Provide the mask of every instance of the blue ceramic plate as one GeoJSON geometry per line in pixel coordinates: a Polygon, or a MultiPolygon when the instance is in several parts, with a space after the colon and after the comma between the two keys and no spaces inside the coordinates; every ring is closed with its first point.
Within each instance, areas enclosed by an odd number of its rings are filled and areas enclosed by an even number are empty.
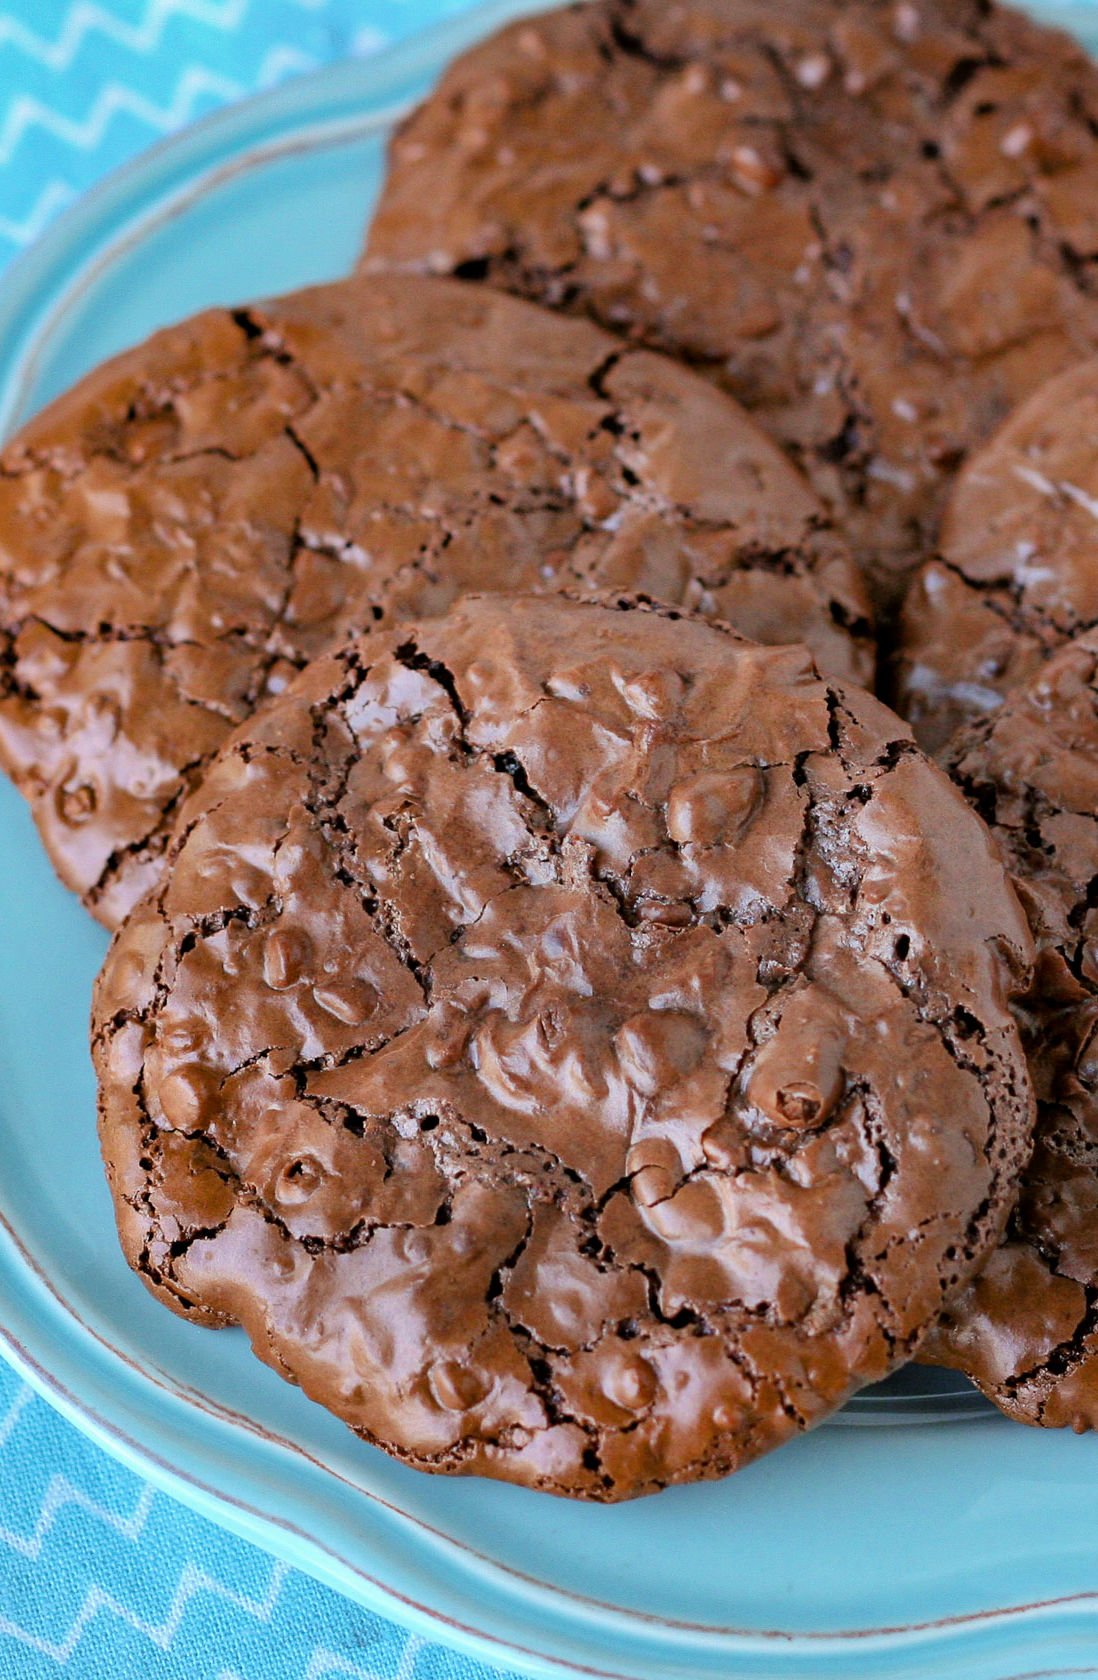
{"type": "MultiPolygon", "coordinates": [[[[534,1675],[591,1675],[650,1680],[930,1677],[999,1680],[1030,1674],[1098,1673],[1098,1439],[1031,1432],[1000,1419],[957,1379],[917,1370],[854,1402],[837,1421],[724,1484],[680,1490],[621,1509],[583,1508],[500,1485],[424,1478],[372,1451],[252,1358],[241,1333],[198,1331],[155,1305],[121,1260],[97,1151],[85,1026],[90,986],[107,941],[52,877],[22,803],[5,785],[0,794],[0,1344],[28,1379],[103,1446],[202,1512],[413,1629],[534,1675]]],[[[214,117],[143,157],[72,209],[5,279],[0,308],[0,432],[8,431],[101,358],[188,312],[335,276],[351,265],[395,115],[424,91],[449,56],[529,0],[503,0],[369,63],[350,63],[214,117]]],[[[1055,7],[1057,20],[1098,23],[1085,2],[1055,7]]]]}

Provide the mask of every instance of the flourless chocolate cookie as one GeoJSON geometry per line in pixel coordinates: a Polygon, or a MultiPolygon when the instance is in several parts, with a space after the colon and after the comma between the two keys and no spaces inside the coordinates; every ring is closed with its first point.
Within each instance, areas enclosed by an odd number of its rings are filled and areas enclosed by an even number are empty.
{"type": "Polygon", "coordinates": [[[394,141],[389,179],[369,241],[366,266],[444,271],[477,278],[595,319],[692,362],[738,396],[797,457],[840,514],[881,601],[894,606],[905,575],[932,550],[941,494],[957,464],[1041,381],[1098,345],[1098,299],[1090,273],[1098,247],[1098,70],[1068,38],[982,0],[598,0],[516,23],[458,60],[394,141]]]}
{"type": "Polygon", "coordinates": [[[231,738],[181,812],[169,872],[116,937],[97,991],[93,1021],[103,1140],[126,1255],[158,1297],[201,1323],[243,1323],[258,1353],[371,1441],[426,1470],[485,1474],[604,1501],[727,1472],[813,1423],[906,1357],[1000,1234],[1029,1138],[1032,1095],[1006,997],[1029,967],[1027,924],[982,823],[876,699],[818,679],[803,648],[767,649],[670,610],[497,595],[457,603],[443,618],[372,634],[315,664],[231,738]]]}
{"type": "Polygon", "coordinates": [[[868,681],[874,664],[864,591],[853,563],[807,486],[739,407],[672,362],[619,344],[592,326],[452,282],[388,278],[340,283],[241,311],[206,313],[104,366],[28,426],[0,455],[0,761],[28,795],[57,870],[103,922],[114,926],[158,874],[172,814],[228,731],[313,656],[374,622],[439,611],[463,589],[598,586],[651,593],[705,614],[727,616],[763,642],[808,641],[827,670],[868,681]]]}
{"type": "Polygon", "coordinates": [[[941,750],[956,728],[1001,704],[1002,696],[1031,676],[1051,649],[1098,622],[1098,360],[1091,360],[1046,382],[971,459],[955,484],[943,522],[940,558],[929,562],[915,579],[903,611],[899,640],[898,703],[927,750],[941,750]]]}
{"type": "Polygon", "coordinates": [[[1098,1425],[1098,912],[1093,900],[1098,872],[1098,636],[1090,632],[1059,650],[1029,682],[1007,698],[999,712],[961,732],[948,753],[953,775],[975,805],[984,811],[1022,894],[1040,952],[1034,987],[1023,1008],[1024,1038],[1039,1099],[1037,1143],[1005,1241],[976,1280],[963,1292],[924,1351],[927,1359],[964,1370],[1003,1411],[1025,1422],[1090,1429],[1098,1425]]]}

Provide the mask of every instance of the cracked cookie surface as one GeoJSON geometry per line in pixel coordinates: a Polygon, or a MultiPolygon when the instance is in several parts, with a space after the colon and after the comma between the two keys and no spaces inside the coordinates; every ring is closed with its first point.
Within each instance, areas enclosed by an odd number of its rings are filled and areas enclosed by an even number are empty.
{"type": "Polygon", "coordinates": [[[953,777],[992,827],[1027,909],[1039,953],[1034,985],[1018,1009],[1039,1104],[1036,1147],[1004,1240],[980,1275],[959,1296],[923,1351],[927,1361],[960,1368],[1008,1415],[1033,1424],[1094,1428],[1098,1423],[1098,1246],[1095,1235],[1098,1178],[1098,634],[1087,633],[1062,648],[992,716],[960,732],[947,757],[953,777]]]}
{"type": "Polygon", "coordinates": [[[957,728],[998,707],[1004,695],[1027,681],[1052,650],[1098,622],[1098,359],[1091,359],[1043,384],[971,460],[956,481],[943,520],[939,555],[916,576],[902,613],[898,643],[897,702],[926,750],[941,751],[957,728]]]}
{"type": "Polygon", "coordinates": [[[463,589],[597,586],[650,593],[704,614],[726,616],[763,642],[808,641],[825,669],[869,682],[874,662],[866,599],[853,562],[808,487],[738,406],[665,359],[624,347],[592,326],[445,280],[359,279],[184,323],[99,369],[24,429],[0,454],[0,761],[26,793],[59,874],[112,927],[158,875],[172,816],[225,735],[310,658],[373,624],[440,611],[463,589]]]}
{"type": "Polygon", "coordinates": [[[368,242],[365,265],[456,272],[580,313],[682,357],[729,389],[788,447],[838,514],[882,606],[893,609],[909,570],[932,552],[941,495],[959,461],[1044,379],[1098,346],[1098,138],[1098,70],[1075,43],[987,0],[598,0],[518,22],[458,60],[393,141],[389,179],[368,242]]]}
{"type": "Polygon", "coordinates": [[[116,936],[97,989],[93,1023],[102,1138],[125,1253],[155,1295],[200,1323],[243,1323],[258,1354],[373,1442],[424,1470],[489,1475],[606,1501],[725,1473],[808,1427],[908,1356],[1000,1234],[1030,1137],[1032,1098],[1007,998],[1029,975],[1026,920],[982,824],[894,716],[869,695],[819,678],[803,648],[763,649],[719,625],[636,604],[486,595],[457,602],[442,618],[373,633],[318,661],[229,740],[180,813],[166,876],[116,936]]]}

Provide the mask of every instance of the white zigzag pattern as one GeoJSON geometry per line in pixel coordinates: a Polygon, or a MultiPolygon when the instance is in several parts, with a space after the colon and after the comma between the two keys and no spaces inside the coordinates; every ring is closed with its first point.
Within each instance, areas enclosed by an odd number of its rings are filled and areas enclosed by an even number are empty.
{"type": "MultiPolygon", "coordinates": [[[[225,33],[240,27],[251,0],[152,0],[141,23],[127,24],[88,0],[79,0],[67,13],[60,35],[51,42],[7,14],[0,15],[0,49],[7,45],[56,73],[70,69],[88,38],[97,33],[134,54],[149,55],[157,49],[172,18],[186,19],[225,33]]],[[[76,149],[89,151],[101,143],[114,116],[126,113],[161,134],[183,125],[204,93],[227,101],[247,91],[236,82],[198,66],[184,72],[168,105],[160,106],[116,81],[101,90],[84,119],[67,118],[27,95],[14,100],[0,131],[0,165],[9,161],[26,133],[37,127],[76,149]]],[[[266,1594],[260,1600],[237,1593],[191,1563],[184,1567],[166,1617],[157,1623],[140,1616],[97,1585],[90,1588],[65,1638],[55,1641],[39,1636],[0,1614],[0,1632],[64,1665],[71,1659],[89,1625],[103,1611],[145,1636],[160,1650],[169,1651],[191,1600],[206,1592],[260,1621],[269,1624],[289,1569],[279,1562],[273,1566],[266,1594]]],[[[61,1474],[50,1479],[32,1534],[23,1536],[0,1525],[0,1543],[31,1560],[37,1560],[61,1510],[73,1505],[132,1542],[144,1532],[155,1494],[147,1485],[129,1516],[107,1510],[61,1474]]],[[[0,236],[20,245],[32,239],[74,192],[66,182],[55,179],[42,190],[35,205],[21,222],[0,215],[0,236]]],[[[256,77],[259,86],[270,86],[289,74],[314,68],[315,59],[290,45],[276,45],[268,50],[256,77]]],[[[376,1672],[368,1672],[325,1647],[316,1648],[305,1680],[338,1674],[352,1680],[380,1680],[376,1672]]],[[[30,1388],[20,1388],[0,1424],[0,1449],[5,1445],[33,1397],[30,1388]]],[[[423,1641],[413,1636],[406,1644],[395,1680],[411,1680],[423,1641]]],[[[380,33],[364,28],[354,50],[370,50],[380,43],[380,33]]],[[[302,10],[321,11],[327,0],[293,0],[302,10]]],[[[218,1680],[241,1680],[236,1674],[225,1670],[218,1680]]]]}
{"type": "Polygon", "coordinates": [[[131,1515],[123,1516],[100,1505],[61,1474],[55,1474],[48,1484],[33,1532],[27,1537],[0,1525],[0,1543],[33,1561],[40,1556],[44,1543],[57,1518],[58,1513],[71,1504],[103,1522],[124,1538],[135,1541],[143,1532],[153,1501],[153,1489],[146,1485],[131,1515]]]}
{"type": "Polygon", "coordinates": [[[167,106],[159,106],[126,86],[114,82],[101,89],[85,118],[78,120],[61,115],[32,96],[20,96],[13,101],[0,133],[0,167],[10,161],[23,136],[36,126],[75,148],[89,152],[101,143],[111,120],[118,114],[128,113],[160,133],[168,132],[186,122],[203,93],[225,100],[240,97],[245,91],[238,83],[197,66],[185,69],[167,106]]]}
{"type": "Polygon", "coordinates": [[[318,59],[290,45],[279,45],[270,49],[262,61],[256,75],[256,85],[260,88],[269,88],[291,75],[309,71],[317,67],[318,59]]]}
{"type": "Polygon", "coordinates": [[[67,183],[61,180],[53,180],[42,192],[32,209],[22,220],[17,221],[0,213],[0,238],[5,239],[16,245],[26,245],[38,236],[56,212],[70,202],[75,195],[74,189],[67,183]]]}
{"type": "MultiPolygon", "coordinates": [[[[183,73],[169,102],[161,105],[116,78],[100,89],[84,117],[70,117],[26,93],[13,99],[0,121],[0,168],[11,161],[25,137],[36,130],[88,155],[104,142],[114,117],[126,114],[160,135],[184,125],[204,95],[220,102],[241,97],[249,90],[238,82],[201,65],[193,65],[183,73]]],[[[165,29],[172,18],[185,18],[226,34],[240,28],[252,0],[151,0],[142,22],[128,23],[115,17],[93,0],[78,0],[68,12],[57,39],[48,40],[6,12],[0,12],[0,48],[12,47],[57,73],[70,68],[90,35],[97,34],[134,53],[149,55],[161,47],[165,29]]],[[[76,192],[68,180],[58,176],[43,186],[35,203],[19,216],[11,207],[0,213],[0,240],[19,246],[30,244],[76,192]]],[[[251,85],[266,88],[316,67],[317,59],[291,43],[278,42],[267,49],[251,85]]],[[[367,29],[352,50],[370,50],[380,43],[380,35],[367,29]]],[[[321,10],[328,0],[292,0],[301,10],[321,10]]]]}
{"type": "MultiPolygon", "coordinates": [[[[131,25],[107,12],[91,0],[79,0],[67,14],[60,35],[51,42],[10,15],[0,15],[0,47],[8,43],[47,68],[59,72],[69,70],[88,37],[97,33],[132,53],[147,55],[158,49],[168,23],[175,18],[185,19],[224,33],[237,29],[244,18],[251,0],[151,0],[144,21],[131,25]]],[[[295,0],[302,9],[319,10],[326,0],[295,0]]]]}
{"type": "MultiPolygon", "coordinates": [[[[335,1675],[343,1676],[350,1680],[385,1680],[374,1669],[366,1670],[325,1647],[316,1647],[303,1680],[323,1680],[324,1676],[335,1675]]],[[[425,1642],[418,1636],[409,1635],[399,1667],[391,1680],[412,1680],[419,1653],[424,1649],[425,1642]]]]}
{"type": "MultiPolygon", "coordinates": [[[[0,131],[0,167],[10,162],[23,137],[34,128],[46,131],[72,148],[88,152],[100,145],[114,116],[127,113],[163,135],[186,123],[199,99],[207,93],[224,102],[243,96],[248,90],[237,82],[197,65],[184,70],[168,105],[158,105],[129,87],[113,81],[100,90],[87,114],[79,120],[58,113],[31,95],[15,98],[0,131]]],[[[257,72],[258,86],[269,86],[290,71],[314,68],[316,60],[288,45],[277,45],[267,52],[257,72]]]]}
{"type": "Polygon", "coordinates": [[[157,48],[169,21],[175,17],[185,18],[226,33],[240,26],[250,0],[225,0],[224,5],[203,0],[152,0],[146,18],[138,25],[129,24],[105,11],[99,5],[81,0],[67,14],[60,34],[54,42],[44,38],[12,16],[0,16],[0,45],[10,44],[52,71],[63,72],[70,68],[88,36],[95,33],[134,53],[147,55],[157,48]]]}
{"type": "Polygon", "coordinates": [[[139,1616],[97,1585],[90,1588],[68,1632],[61,1641],[53,1641],[33,1633],[0,1615],[0,1632],[63,1665],[68,1663],[88,1627],[102,1610],[143,1635],[162,1652],[169,1650],[190,1602],[200,1594],[207,1593],[232,1605],[262,1623],[269,1623],[289,1569],[285,1563],[273,1564],[267,1592],[261,1600],[234,1592],[190,1562],[184,1567],[167,1614],[162,1622],[156,1623],[139,1616]]]}
{"type": "Polygon", "coordinates": [[[4,1447],[12,1434],[22,1414],[34,1398],[32,1390],[26,1385],[22,1385],[17,1391],[4,1417],[0,1422],[0,1450],[4,1447]]]}
{"type": "MultiPolygon", "coordinates": [[[[57,1641],[35,1633],[0,1613],[0,1637],[6,1636],[63,1666],[69,1663],[91,1623],[103,1611],[145,1637],[160,1651],[169,1652],[191,1602],[204,1592],[269,1625],[291,1569],[284,1562],[273,1563],[266,1592],[261,1599],[235,1592],[191,1562],[184,1566],[166,1616],[158,1623],[141,1616],[98,1585],[90,1587],[66,1635],[57,1641]]],[[[141,1537],[156,1497],[153,1488],[145,1483],[133,1512],[126,1516],[106,1509],[59,1473],[51,1478],[32,1534],[23,1536],[0,1526],[0,1543],[30,1560],[37,1561],[60,1511],[71,1504],[133,1543],[141,1537]]],[[[427,1647],[422,1637],[408,1635],[396,1672],[384,1675],[374,1667],[366,1669],[323,1644],[315,1647],[302,1680],[413,1680],[420,1654],[427,1647]]],[[[35,1395],[25,1384],[17,1391],[0,1423],[0,1451],[5,1447],[35,1395]]],[[[243,1680],[235,1670],[220,1670],[216,1680],[243,1680]]]]}

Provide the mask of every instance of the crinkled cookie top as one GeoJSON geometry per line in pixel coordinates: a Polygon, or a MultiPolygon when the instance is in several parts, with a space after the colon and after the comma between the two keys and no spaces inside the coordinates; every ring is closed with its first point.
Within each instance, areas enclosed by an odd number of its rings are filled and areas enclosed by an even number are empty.
{"type": "Polygon", "coordinates": [[[94,1022],[102,1137],[127,1256],[160,1298],[201,1322],[243,1324],[260,1355],[371,1441],[423,1470],[491,1475],[590,1499],[616,1499],[726,1472],[805,1428],[907,1357],[1000,1234],[1029,1137],[1032,1097],[1008,1002],[1030,965],[1026,921],[981,822],[878,701],[819,678],[803,649],[767,649],[665,609],[498,595],[458,602],[442,618],[372,634],[319,661],[230,738],[179,814],[169,871],[116,938],[97,991],[94,1022]]]}
{"type": "Polygon", "coordinates": [[[580,314],[688,360],[736,395],[798,459],[838,514],[881,604],[894,608],[908,572],[932,551],[941,496],[960,460],[1044,379],[1098,346],[1098,300],[1089,269],[1098,248],[1098,70],[1075,42],[986,0],[597,0],[517,22],[460,57],[393,141],[390,175],[369,238],[365,265],[467,275],[580,314]]]}
{"type": "Polygon", "coordinates": [[[957,727],[995,709],[1010,691],[1026,682],[1053,649],[1098,622],[1098,361],[1093,358],[1043,384],[969,462],[959,476],[947,504],[938,555],[918,573],[905,603],[899,641],[898,704],[927,750],[940,751],[957,727]]]}
{"type": "Polygon", "coordinates": [[[1025,1422],[1082,1429],[1098,1427],[1098,1243],[1094,1226],[1098,1199],[1098,912],[1093,895],[1098,873],[1098,636],[1090,632],[1065,646],[995,714],[959,734],[947,755],[954,778],[988,820],[1028,911],[1040,954],[1034,984],[1019,1013],[1039,1104],[1036,1148],[1004,1241],[978,1278],[963,1291],[925,1351],[928,1359],[963,1369],[1002,1410],[1025,1422]]]}
{"type": "Polygon", "coordinates": [[[313,656],[378,622],[435,613],[466,589],[626,588],[733,620],[763,642],[808,641],[826,670],[868,682],[874,662],[866,599],[852,561],[807,486],[739,407],[685,370],[580,323],[453,282],[393,278],[344,282],[234,312],[213,311],[165,332],[93,373],[26,428],[0,455],[0,761],[27,794],[56,868],[99,918],[113,927],[159,874],[172,817],[227,733],[313,656]]]}

